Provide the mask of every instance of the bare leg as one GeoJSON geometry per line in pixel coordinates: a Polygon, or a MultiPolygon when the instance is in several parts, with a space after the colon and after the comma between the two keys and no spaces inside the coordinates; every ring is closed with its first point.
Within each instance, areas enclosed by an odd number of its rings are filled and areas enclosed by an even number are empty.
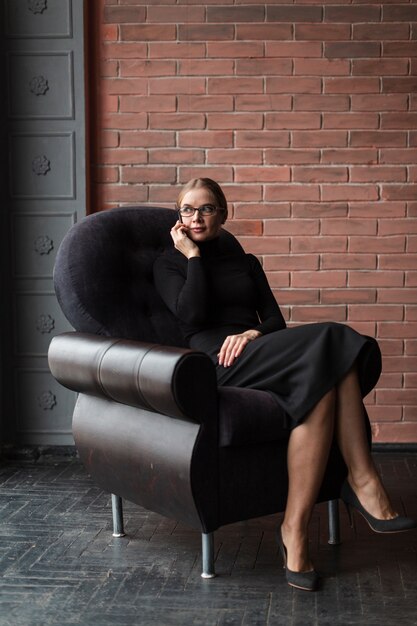
{"type": "Polygon", "coordinates": [[[323,477],[333,436],[336,393],[332,388],[317,404],[304,421],[292,431],[289,442],[287,457],[289,480],[289,487],[287,503],[282,528],[283,541],[287,549],[287,565],[290,570],[299,572],[311,570],[312,566],[308,552],[308,540],[307,531],[312,512],[323,477]]]}
{"type": "Polygon", "coordinates": [[[348,481],[363,506],[370,514],[379,519],[391,519],[397,515],[390,502],[377,471],[370,453],[367,441],[364,420],[363,407],[356,367],[354,366],[336,387],[336,434],[339,447],[348,468],[348,481]]]}

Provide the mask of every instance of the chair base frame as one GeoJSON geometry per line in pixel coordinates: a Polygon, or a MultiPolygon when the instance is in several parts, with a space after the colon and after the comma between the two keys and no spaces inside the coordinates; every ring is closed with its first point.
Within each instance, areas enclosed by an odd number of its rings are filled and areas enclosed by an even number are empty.
{"type": "MultiPolygon", "coordinates": [[[[214,538],[214,532],[202,533],[202,568],[201,577],[204,579],[211,579],[216,577],[214,562],[215,561],[214,538]]],[[[332,545],[336,545],[340,544],[340,534],[339,511],[338,500],[329,500],[328,505],[329,529],[329,536],[328,543],[332,545]]],[[[122,498],[116,495],[112,494],[113,530],[113,537],[120,538],[125,536],[123,520],[123,513],[122,498]]]]}
{"type": "Polygon", "coordinates": [[[328,543],[331,545],[338,545],[341,543],[340,536],[340,528],[339,507],[339,503],[337,499],[328,501],[328,509],[329,531],[329,536],[328,543]]]}
{"type": "Polygon", "coordinates": [[[118,538],[125,536],[123,518],[123,509],[122,498],[116,495],[112,494],[112,503],[113,525],[113,537],[118,538]]]}

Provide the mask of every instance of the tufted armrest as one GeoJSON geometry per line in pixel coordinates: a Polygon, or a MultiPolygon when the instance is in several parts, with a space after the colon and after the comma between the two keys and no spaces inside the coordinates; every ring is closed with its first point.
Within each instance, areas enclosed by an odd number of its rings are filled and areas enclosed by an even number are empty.
{"type": "Polygon", "coordinates": [[[54,337],[50,345],[48,356],[49,364],[53,376],[66,387],[74,391],[111,399],[121,403],[170,416],[204,423],[209,416],[208,411],[217,395],[217,386],[214,366],[208,356],[200,352],[143,342],[99,336],[85,333],[70,332],[54,337]]]}

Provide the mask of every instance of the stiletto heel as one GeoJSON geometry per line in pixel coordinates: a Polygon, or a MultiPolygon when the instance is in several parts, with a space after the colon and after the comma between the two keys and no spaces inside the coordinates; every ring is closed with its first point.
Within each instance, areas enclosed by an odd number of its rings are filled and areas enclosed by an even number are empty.
{"type": "Polygon", "coordinates": [[[410,518],[399,515],[391,519],[379,519],[374,517],[364,509],[356,495],[347,480],[343,484],[340,496],[347,508],[350,520],[352,519],[352,508],[356,509],[364,518],[373,531],[379,533],[395,533],[413,529],[417,527],[417,522],[410,518]]]}
{"type": "Polygon", "coordinates": [[[350,505],[347,502],[343,501],[348,515],[349,523],[350,526],[353,530],[355,527],[354,519],[353,515],[353,512],[350,505]]]}
{"type": "Polygon", "coordinates": [[[287,583],[291,586],[306,591],[315,591],[317,588],[319,580],[319,576],[314,569],[304,572],[298,572],[290,570],[287,566],[287,551],[282,538],[281,526],[278,526],[276,533],[277,541],[283,560],[287,583]]]}

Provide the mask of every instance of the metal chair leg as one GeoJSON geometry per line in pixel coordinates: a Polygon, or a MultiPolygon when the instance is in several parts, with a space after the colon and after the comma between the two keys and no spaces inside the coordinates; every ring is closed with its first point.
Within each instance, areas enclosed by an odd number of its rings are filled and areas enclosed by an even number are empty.
{"type": "Polygon", "coordinates": [[[332,545],[337,545],[341,543],[340,538],[340,533],[339,510],[339,503],[337,499],[333,500],[329,500],[328,503],[329,529],[329,538],[328,543],[332,545]]]}
{"type": "Polygon", "coordinates": [[[212,532],[210,533],[202,533],[202,570],[201,577],[207,579],[213,578],[216,576],[214,566],[214,533],[212,532]]]}
{"type": "Polygon", "coordinates": [[[123,524],[123,513],[122,498],[116,495],[112,494],[112,502],[113,524],[113,537],[121,537],[125,536],[123,524]]]}

